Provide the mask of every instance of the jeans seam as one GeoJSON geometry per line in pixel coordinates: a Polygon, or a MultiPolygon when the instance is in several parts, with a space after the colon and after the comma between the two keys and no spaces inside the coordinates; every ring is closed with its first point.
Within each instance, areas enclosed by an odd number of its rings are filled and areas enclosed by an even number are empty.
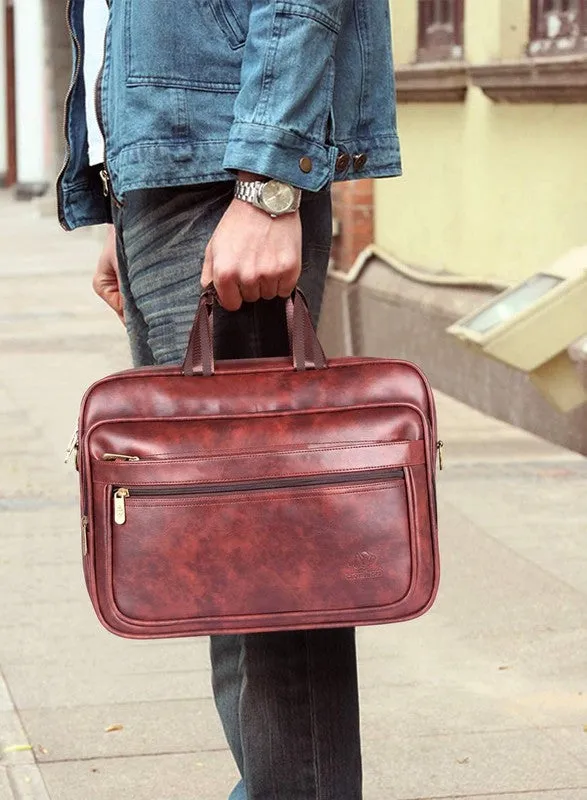
{"type": "Polygon", "coordinates": [[[307,667],[308,692],[310,712],[310,724],[314,766],[315,800],[321,800],[322,794],[320,783],[320,761],[317,732],[316,717],[316,707],[314,693],[314,688],[309,641],[309,634],[307,630],[304,635],[306,649],[307,667]]]}

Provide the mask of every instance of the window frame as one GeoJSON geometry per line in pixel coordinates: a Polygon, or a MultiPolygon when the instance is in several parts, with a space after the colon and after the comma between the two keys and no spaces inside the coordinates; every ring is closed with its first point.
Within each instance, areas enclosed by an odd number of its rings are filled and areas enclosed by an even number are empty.
{"type": "Polygon", "coordinates": [[[465,0],[417,0],[418,39],[417,46],[417,62],[462,61],[464,57],[464,34],[465,0]],[[423,17],[424,3],[435,3],[448,2],[452,7],[452,18],[455,22],[450,26],[452,30],[449,34],[449,40],[445,42],[447,30],[441,31],[442,24],[438,25],[439,29],[437,41],[431,40],[430,26],[425,26],[423,17]]]}
{"type": "Polygon", "coordinates": [[[529,39],[527,51],[528,55],[533,58],[571,55],[587,51],[587,0],[530,0],[530,22],[529,39]],[[556,34],[548,37],[547,29],[547,14],[566,16],[569,12],[561,8],[549,10],[544,7],[547,2],[556,6],[561,6],[565,1],[577,6],[578,21],[576,32],[564,32],[565,20],[561,20],[562,35],[556,34]]]}

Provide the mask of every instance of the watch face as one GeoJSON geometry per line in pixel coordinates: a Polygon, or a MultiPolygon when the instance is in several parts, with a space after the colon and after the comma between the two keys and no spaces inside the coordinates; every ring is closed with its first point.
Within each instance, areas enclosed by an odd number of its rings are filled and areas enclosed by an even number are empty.
{"type": "Polygon", "coordinates": [[[295,190],[289,185],[276,180],[272,180],[264,184],[262,191],[262,202],[270,213],[277,214],[282,214],[291,210],[295,203],[295,190]]]}

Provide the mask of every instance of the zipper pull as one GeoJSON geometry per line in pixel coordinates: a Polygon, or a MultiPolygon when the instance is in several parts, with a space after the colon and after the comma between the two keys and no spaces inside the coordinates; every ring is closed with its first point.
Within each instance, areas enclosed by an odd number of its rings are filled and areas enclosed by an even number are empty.
{"type": "Polygon", "coordinates": [[[443,469],[443,455],[444,443],[441,439],[437,443],[437,450],[438,454],[439,466],[440,471],[444,470],[443,469]]]}
{"type": "Polygon", "coordinates": [[[126,513],[125,500],[130,494],[128,488],[119,488],[114,495],[114,520],[116,524],[121,525],[126,522],[126,513]]]}
{"type": "Polygon", "coordinates": [[[82,551],[84,558],[88,552],[88,539],[87,535],[88,527],[88,517],[84,514],[81,519],[81,524],[82,546],[82,551]]]}
{"type": "Polygon", "coordinates": [[[124,454],[112,453],[104,453],[102,456],[102,460],[107,461],[116,461],[118,460],[128,462],[137,462],[141,459],[137,456],[124,454]]]}
{"type": "Polygon", "coordinates": [[[109,185],[109,177],[108,173],[105,169],[101,169],[99,173],[103,188],[103,193],[104,197],[108,197],[110,192],[109,185]]]}
{"type": "Polygon", "coordinates": [[[77,452],[79,443],[78,430],[77,425],[69,442],[66,450],[64,463],[69,463],[74,452],[77,459],[77,452]]]}

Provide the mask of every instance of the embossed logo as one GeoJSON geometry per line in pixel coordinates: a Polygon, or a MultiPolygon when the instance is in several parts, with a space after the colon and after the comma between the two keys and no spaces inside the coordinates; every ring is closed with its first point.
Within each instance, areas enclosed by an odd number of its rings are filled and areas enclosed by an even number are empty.
{"type": "Polygon", "coordinates": [[[345,579],[353,581],[365,580],[384,576],[384,571],[379,562],[378,557],[374,554],[367,551],[363,551],[356,554],[349,566],[345,569],[344,574],[345,579]]]}

